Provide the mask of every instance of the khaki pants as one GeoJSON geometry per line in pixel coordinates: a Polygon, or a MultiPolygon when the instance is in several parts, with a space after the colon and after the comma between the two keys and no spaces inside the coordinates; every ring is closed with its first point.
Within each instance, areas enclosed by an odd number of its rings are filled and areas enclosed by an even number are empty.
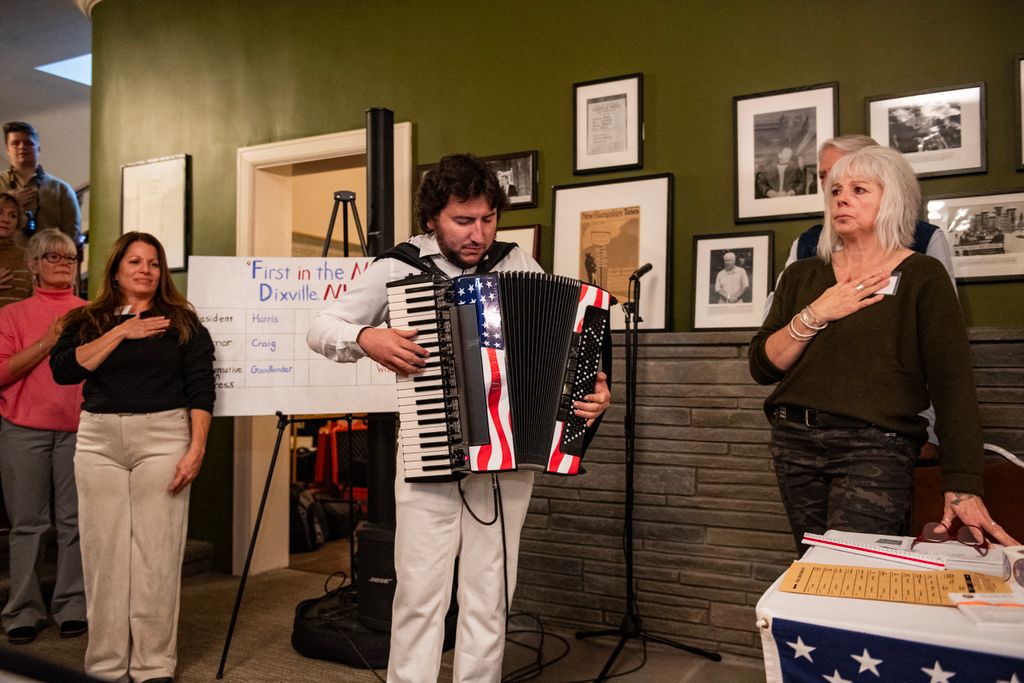
{"type": "Polygon", "coordinates": [[[85,658],[86,673],[107,680],[117,680],[129,675],[135,681],[174,675],[176,663],[176,637],[180,592],[180,576],[186,536],[189,488],[174,496],[167,491],[174,477],[176,465],[189,446],[190,424],[186,408],[147,414],[98,414],[82,411],[74,466],[79,498],[79,523],[90,639],[85,658]]]}

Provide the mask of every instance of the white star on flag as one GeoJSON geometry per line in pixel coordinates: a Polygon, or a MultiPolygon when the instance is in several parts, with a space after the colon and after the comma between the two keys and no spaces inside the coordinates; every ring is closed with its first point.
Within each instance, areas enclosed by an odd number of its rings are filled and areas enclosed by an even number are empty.
{"type": "Polygon", "coordinates": [[[930,683],[949,683],[950,678],[956,675],[954,672],[947,672],[942,669],[940,664],[937,660],[931,669],[921,667],[921,671],[931,676],[930,683]]]}
{"type": "Polygon", "coordinates": [[[851,655],[860,665],[858,673],[862,673],[866,671],[871,671],[876,677],[880,675],[876,666],[884,661],[880,659],[875,659],[871,657],[867,649],[865,648],[862,655],[851,655]]]}
{"type": "Polygon", "coordinates": [[[996,682],[998,683],[1021,683],[1016,674],[1015,672],[1008,681],[1001,679],[996,682]]]}
{"type": "Polygon", "coordinates": [[[830,683],[853,683],[846,679],[842,678],[839,674],[837,669],[834,669],[834,672],[832,676],[823,676],[824,679],[830,683]]]}
{"type": "Polygon", "coordinates": [[[811,658],[810,653],[817,648],[815,647],[809,646],[803,643],[802,639],[799,635],[796,642],[787,642],[787,644],[794,649],[794,660],[804,656],[809,661],[813,663],[813,659],[811,658]]]}

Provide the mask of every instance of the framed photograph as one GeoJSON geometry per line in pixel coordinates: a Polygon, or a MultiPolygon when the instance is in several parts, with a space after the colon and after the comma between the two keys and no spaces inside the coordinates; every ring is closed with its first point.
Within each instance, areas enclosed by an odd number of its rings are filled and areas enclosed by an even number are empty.
{"type": "Polygon", "coordinates": [[[693,243],[693,327],[695,331],[756,329],[760,327],[763,317],[765,302],[772,285],[774,232],[770,231],[695,236],[693,243]]]}
{"type": "Polygon", "coordinates": [[[573,85],[573,118],[574,148],[573,167],[575,175],[643,168],[643,74],[635,73],[579,83],[573,85]]]}
{"type": "Polygon", "coordinates": [[[507,210],[537,207],[538,177],[538,154],[536,150],[517,153],[480,157],[495,173],[508,198],[508,205],[507,210]]]}
{"type": "Polygon", "coordinates": [[[837,113],[838,83],[833,82],[790,89],[733,97],[735,162],[735,219],[736,223],[794,218],[816,217],[823,214],[824,200],[817,178],[817,151],[820,144],[835,135],[838,126],[837,113]]]}
{"type": "MultiPolygon", "coordinates": [[[[626,301],[629,278],[641,266],[649,263],[654,267],[642,280],[639,312],[642,322],[639,329],[648,331],[663,330],[668,327],[671,308],[671,280],[673,174],[659,174],[620,180],[612,180],[554,187],[554,273],[596,284],[609,291],[621,303],[626,301]]],[[[624,316],[620,306],[611,309],[612,329],[624,330],[624,316]]]]}
{"type": "Polygon", "coordinates": [[[949,242],[953,255],[954,273],[958,283],[1024,280],[1024,189],[980,195],[956,194],[925,197],[926,220],[940,228],[949,242]]]}
{"type": "Polygon", "coordinates": [[[866,98],[866,113],[869,135],[881,144],[885,144],[904,153],[919,177],[929,177],[973,173],[986,171],[985,119],[985,83],[975,83],[932,90],[926,90],[866,98]]]}
{"type": "Polygon", "coordinates": [[[154,235],[165,248],[169,271],[187,271],[187,261],[191,246],[191,205],[190,182],[191,160],[189,155],[182,154],[122,165],[121,234],[133,231],[145,232],[154,235]]]}
{"type": "Polygon", "coordinates": [[[1017,158],[1017,170],[1020,171],[1024,170],[1024,54],[1015,56],[1014,63],[1014,74],[1013,78],[1015,89],[1015,95],[1014,99],[1016,114],[1016,126],[1015,131],[1017,158]]]}
{"type": "Polygon", "coordinates": [[[505,242],[514,242],[526,253],[533,257],[535,261],[540,259],[540,234],[541,228],[540,224],[534,224],[530,225],[508,226],[498,226],[496,239],[505,242]]]}
{"type": "MultiPolygon", "coordinates": [[[[495,173],[509,200],[506,210],[538,207],[537,196],[539,184],[537,149],[523,152],[480,157],[495,173]]],[[[435,166],[435,163],[417,165],[417,187],[428,171],[435,166]]]]}

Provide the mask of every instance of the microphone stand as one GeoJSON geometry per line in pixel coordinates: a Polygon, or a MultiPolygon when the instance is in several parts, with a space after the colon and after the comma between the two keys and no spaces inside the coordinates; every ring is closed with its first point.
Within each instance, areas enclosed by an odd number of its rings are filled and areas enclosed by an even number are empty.
{"type": "Polygon", "coordinates": [[[626,399],[624,423],[625,441],[625,493],[624,546],[626,567],[625,612],[619,628],[593,631],[580,631],[575,634],[577,639],[617,635],[620,639],[594,683],[600,683],[606,680],[610,671],[626,643],[631,639],[660,643],[716,661],[722,660],[719,654],[684,644],[646,632],[643,628],[634,590],[634,554],[633,531],[635,442],[636,381],[638,338],[638,326],[642,321],[639,315],[640,289],[640,277],[651,269],[648,264],[638,269],[629,279],[630,290],[622,306],[625,316],[625,369],[626,399]]]}

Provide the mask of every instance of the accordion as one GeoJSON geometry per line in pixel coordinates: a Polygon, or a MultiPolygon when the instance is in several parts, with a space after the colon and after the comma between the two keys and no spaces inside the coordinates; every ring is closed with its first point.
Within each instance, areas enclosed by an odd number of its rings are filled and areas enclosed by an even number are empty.
{"type": "Polygon", "coordinates": [[[584,447],[585,420],[572,414],[572,403],[593,391],[609,319],[609,292],[567,277],[531,272],[503,272],[464,276],[449,280],[426,274],[413,276],[387,284],[391,327],[419,329],[415,342],[431,353],[423,373],[398,377],[398,399],[405,480],[410,481],[452,481],[472,472],[498,472],[525,469],[567,475],[579,474],[584,447]]]}

